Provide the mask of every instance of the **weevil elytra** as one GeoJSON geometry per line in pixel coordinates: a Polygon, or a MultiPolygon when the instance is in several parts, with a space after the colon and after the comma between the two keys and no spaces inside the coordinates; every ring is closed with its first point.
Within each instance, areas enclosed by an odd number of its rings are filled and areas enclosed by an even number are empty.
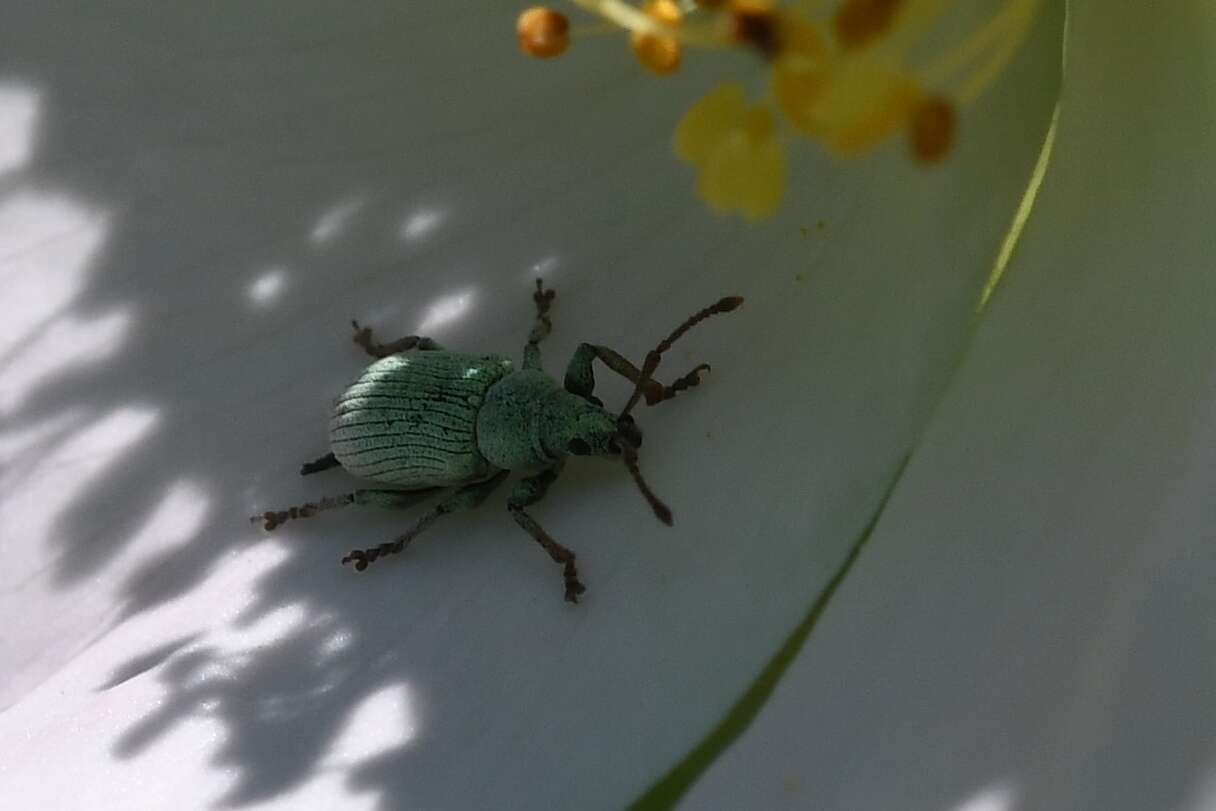
{"type": "Polygon", "coordinates": [[[353,475],[390,487],[358,491],[252,517],[269,531],[286,521],[353,504],[402,507],[415,505],[421,491],[445,491],[441,500],[405,533],[378,546],[350,551],[342,560],[360,571],[381,557],[402,552],[410,542],[440,516],[478,506],[513,471],[528,471],[506,500],[512,518],[563,568],[566,601],[576,602],[585,589],[578,576],[573,552],[553,539],[526,510],[542,499],[560,472],[568,454],[621,458],[656,516],[670,526],[672,511],[655,496],[639,473],[637,452],[643,437],[630,412],[641,399],[654,406],[697,384],[709,365],[701,364],[666,387],[653,378],[663,354],[688,330],[712,315],[732,311],[744,301],[740,296],[726,297],[692,315],[647,354],[641,369],[608,347],[583,342],[574,352],[561,386],[542,370],[539,344],[552,330],[549,314],[555,293],[536,280],[536,319],[524,349],[522,368],[515,370],[510,359],[499,355],[472,355],[448,351],[427,337],[411,336],[387,343],[375,342],[371,330],[354,322],[354,342],[376,359],[337,399],[329,427],[331,452],[301,468],[302,476],[341,466],[353,475]],[[597,359],[635,385],[631,396],[620,412],[612,414],[594,394],[593,361],[597,359]]]}

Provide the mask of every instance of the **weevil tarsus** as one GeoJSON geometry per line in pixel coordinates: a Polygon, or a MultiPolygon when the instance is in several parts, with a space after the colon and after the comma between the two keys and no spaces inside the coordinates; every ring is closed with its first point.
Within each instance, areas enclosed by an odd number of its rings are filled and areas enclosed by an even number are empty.
{"type": "Polygon", "coordinates": [[[551,289],[544,288],[542,279],[537,278],[536,283],[536,289],[532,296],[536,309],[535,321],[526,343],[523,355],[523,369],[542,370],[541,357],[538,344],[552,332],[552,324],[549,314],[556,293],[551,289]]]}
{"type": "Polygon", "coordinates": [[[362,348],[371,357],[379,359],[410,350],[427,351],[442,351],[443,347],[432,339],[428,337],[412,335],[386,343],[378,343],[373,337],[373,330],[368,327],[361,327],[356,319],[351,321],[354,331],[353,342],[362,348]]]}
{"type": "MultiPolygon", "coordinates": [[[[647,353],[640,375],[643,381],[650,380],[660,363],[662,355],[681,337],[692,328],[713,315],[730,312],[741,306],[744,300],[741,296],[727,296],[698,311],[686,319],[651,351],[647,353]]],[[[682,381],[685,388],[699,383],[698,368],[676,381],[673,386],[664,388],[666,393],[669,389],[673,397],[682,381]]],[[[639,381],[632,395],[620,413],[620,417],[627,416],[645,392],[643,382],[639,381]]]]}

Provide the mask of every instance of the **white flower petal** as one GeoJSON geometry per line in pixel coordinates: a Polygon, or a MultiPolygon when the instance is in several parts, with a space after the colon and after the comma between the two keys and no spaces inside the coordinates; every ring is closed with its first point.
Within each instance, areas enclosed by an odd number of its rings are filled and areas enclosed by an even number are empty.
{"type": "MultiPolygon", "coordinates": [[[[79,0],[6,12],[3,82],[37,93],[38,127],[27,162],[5,176],[0,196],[46,191],[84,211],[106,211],[106,234],[45,322],[123,312],[127,324],[118,350],[2,393],[15,406],[1,428],[5,470],[0,509],[5,547],[0,613],[45,629],[2,651],[8,709],[0,720],[0,795],[28,807],[163,808],[176,801],[451,808],[619,807],[691,746],[749,681],[839,562],[929,415],[967,338],[974,303],[1037,152],[1056,92],[1057,47],[1050,24],[1011,70],[1010,90],[967,111],[960,151],[946,167],[926,173],[894,147],[860,163],[836,164],[803,144],[789,156],[796,173],[782,214],[757,229],[713,217],[693,198],[693,175],[667,149],[682,108],[722,77],[692,72],[660,82],[641,76],[624,41],[582,41],[558,64],[520,57],[502,3],[307,2],[236,10],[184,5],[127,12],[79,0]],[[339,471],[301,480],[298,465],[324,452],[329,401],[365,362],[349,340],[352,316],[394,337],[430,320],[435,338],[456,349],[518,353],[532,321],[530,274],[543,265],[558,293],[546,364],[557,374],[580,340],[608,343],[636,359],[686,315],[724,294],[745,294],[747,306],[700,327],[671,352],[660,374],[667,380],[706,360],[714,373],[699,389],[637,416],[647,435],[641,463],[652,486],[675,509],[675,528],[660,526],[617,464],[572,464],[535,516],[576,552],[589,593],[578,608],[562,604],[560,571],[509,519],[500,503],[438,523],[403,557],[358,576],[337,564],[344,552],[392,538],[418,514],[348,510],[289,525],[265,542],[245,516],[356,486],[339,471]],[[111,413],[148,414],[148,430],[93,454],[76,434],[111,413]],[[392,708],[362,754],[350,757],[350,729],[363,730],[384,695],[392,708]],[[441,210],[442,228],[405,228],[405,218],[441,210]],[[336,210],[341,222],[319,243],[316,224],[336,210]],[[256,295],[274,268],[273,306],[256,295]]],[[[51,275],[70,233],[18,253],[0,250],[0,285],[15,260],[51,275]]],[[[599,371],[608,402],[624,400],[626,388],[599,371]]],[[[26,244],[19,228],[0,233],[0,245],[26,244]]],[[[68,357],[79,349],[62,342],[43,349],[68,357]]],[[[36,320],[14,346],[48,330],[36,320]]]]}

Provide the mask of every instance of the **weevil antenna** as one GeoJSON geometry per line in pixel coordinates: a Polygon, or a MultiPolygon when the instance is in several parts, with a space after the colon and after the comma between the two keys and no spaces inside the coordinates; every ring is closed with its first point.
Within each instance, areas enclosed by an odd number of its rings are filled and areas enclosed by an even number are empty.
{"type": "Polygon", "coordinates": [[[673,523],[673,517],[670,508],[655,495],[642,476],[639,468],[636,448],[626,440],[618,442],[624,462],[634,481],[659,520],[670,527],[673,523]]]}
{"type": "Polygon", "coordinates": [[[647,354],[632,395],[618,417],[618,421],[628,416],[642,395],[644,387],[657,369],[662,356],[675,342],[694,326],[713,315],[732,311],[741,305],[745,299],[739,296],[725,297],[695,313],[678,326],[672,333],[647,354]]]}

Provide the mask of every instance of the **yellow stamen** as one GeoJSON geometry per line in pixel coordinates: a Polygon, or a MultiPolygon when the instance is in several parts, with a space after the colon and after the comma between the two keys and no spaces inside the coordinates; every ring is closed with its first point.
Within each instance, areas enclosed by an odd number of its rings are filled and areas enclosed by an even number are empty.
{"type": "Polygon", "coordinates": [[[570,31],[570,35],[572,39],[596,37],[610,35],[616,35],[620,33],[620,28],[609,22],[601,20],[593,23],[571,26],[570,31]]]}
{"type": "MultiPolygon", "coordinates": [[[[662,75],[678,69],[684,46],[751,49],[764,57],[769,72],[769,106],[749,107],[740,85],[722,86],[695,104],[682,119],[675,134],[675,152],[696,167],[700,194],[716,208],[756,217],[772,212],[781,196],[784,180],[784,149],[772,106],[795,131],[842,157],[870,151],[902,130],[914,157],[925,164],[940,160],[952,151],[957,135],[959,107],[972,101],[992,83],[1022,46],[1042,0],[990,0],[994,12],[953,47],[919,67],[927,35],[957,0],[570,0],[599,19],[600,25],[582,27],[584,33],[601,33],[605,26],[629,32],[632,50],[645,68],[662,75]]],[[[570,32],[564,17],[542,6],[521,14],[518,27],[521,49],[540,57],[556,56],[567,48],[570,32]]]]}
{"type": "Polygon", "coordinates": [[[935,86],[943,86],[968,66],[974,63],[987,53],[989,57],[985,63],[971,72],[956,95],[963,104],[975,99],[996,78],[1023,41],[1035,17],[1040,0],[1010,0],[1004,8],[959,46],[920,72],[926,82],[935,86]]]}
{"type": "Polygon", "coordinates": [[[820,30],[800,16],[787,13],[781,19],[781,47],[773,63],[770,78],[770,86],[779,106],[796,128],[806,135],[818,136],[821,130],[813,114],[815,102],[830,79],[828,73],[832,61],[827,45],[820,30]]]}
{"type": "MultiPolygon", "coordinates": [[[[660,74],[668,74],[674,72],[679,66],[681,53],[679,41],[672,37],[634,32],[631,36],[631,45],[635,54],[641,63],[654,72],[660,74]]],[[[644,10],[647,15],[671,27],[677,27],[681,20],[681,10],[672,0],[647,0],[644,10]]]]}
{"type": "Polygon", "coordinates": [[[570,0],[576,5],[631,32],[671,38],[682,44],[715,47],[731,45],[727,29],[718,21],[697,25],[684,24],[677,28],[659,21],[648,15],[642,10],[623,0],[570,0]]]}

